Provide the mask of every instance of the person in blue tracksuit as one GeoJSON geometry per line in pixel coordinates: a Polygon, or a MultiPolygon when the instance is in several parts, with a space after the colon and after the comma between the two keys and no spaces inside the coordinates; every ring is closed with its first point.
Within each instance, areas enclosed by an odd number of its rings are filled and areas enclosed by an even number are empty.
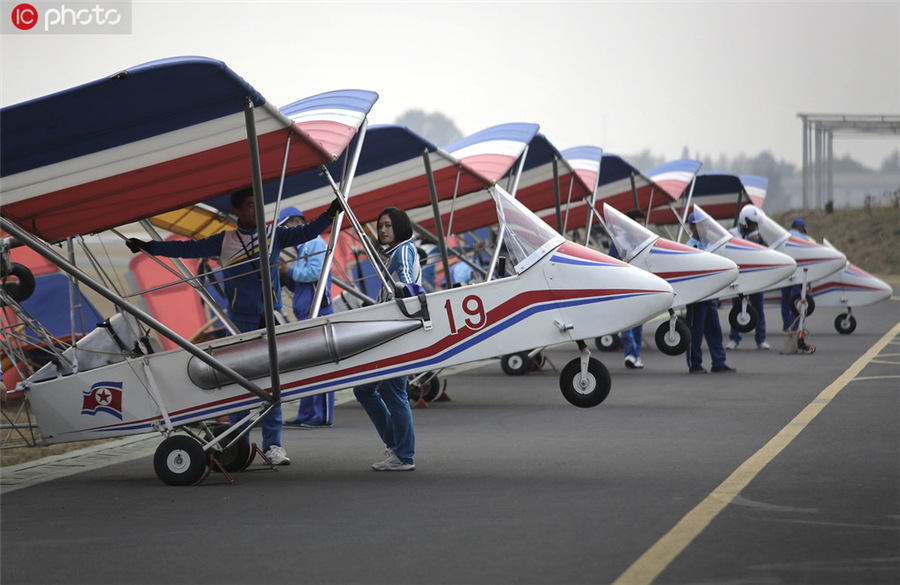
{"type": "MultiPolygon", "coordinates": [[[[797,331],[799,324],[799,319],[793,312],[791,308],[791,300],[796,296],[801,294],[801,285],[797,284],[784,287],[781,290],[781,312],[783,327],[783,332],[788,333],[788,332],[797,331]]],[[[810,239],[806,229],[806,224],[804,219],[798,217],[793,219],[790,229],[790,235],[803,240],[808,240],[810,239]]]]}
{"type": "MultiPolygon", "coordinates": [[[[754,205],[746,205],[741,211],[738,225],[730,231],[735,235],[763,246],[768,246],[759,229],[760,214],[754,205]]],[[[755,328],[754,340],[759,350],[769,350],[771,346],[767,343],[766,330],[766,324],[764,308],[764,292],[759,292],[748,295],[749,304],[758,312],[758,322],[755,328]]],[[[729,350],[734,350],[738,348],[742,339],[741,333],[732,327],[729,333],[729,342],[725,347],[729,350]]],[[[734,297],[732,303],[733,307],[740,307],[742,300],[738,297],[734,297]]]]}
{"type": "MultiPolygon", "coordinates": [[[[625,367],[629,369],[643,369],[644,365],[640,357],[643,339],[643,323],[632,328],[624,330],[620,332],[620,337],[625,355],[624,362],[625,367]]],[[[610,240],[609,252],[609,256],[624,261],[624,255],[620,253],[612,240],[610,240]]],[[[625,214],[631,219],[637,221],[643,220],[645,216],[640,210],[634,209],[625,214]]]]}
{"type": "MultiPolygon", "coordinates": [[[[133,253],[140,251],[159,256],[185,258],[219,257],[223,267],[222,280],[227,304],[227,315],[240,332],[253,331],[264,326],[264,305],[257,236],[257,222],[253,192],[248,188],[231,194],[231,202],[237,221],[237,229],[223,231],[204,239],[181,241],[144,241],[132,238],[126,240],[126,244],[133,253]]],[[[333,218],[342,209],[339,200],[335,199],[329,208],[308,225],[289,228],[276,227],[270,246],[270,261],[273,290],[266,293],[272,295],[274,310],[280,312],[281,308],[279,272],[277,267],[280,252],[283,248],[300,244],[316,237],[331,225],[333,218]]],[[[279,405],[262,420],[263,450],[268,458],[276,465],[289,465],[290,460],[281,444],[282,415],[279,405]]],[[[229,415],[230,424],[236,424],[245,415],[238,413],[229,415]]]]}
{"type": "MultiPolygon", "coordinates": [[[[415,437],[412,416],[406,389],[407,380],[406,375],[396,378],[354,387],[354,395],[364,408],[386,448],[384,460],[373,464],[372,468],[377,471],[414,471],[415,437]]],[[[379,214],[377,232],[380,244],[386,248],[385,253],[388,257],[387,270],[393,281],[399,282],[410,295],[424,292],[418,253],[412,239],[412,228],[408,215],[400,209],[388,207],[379,214]]],[[[377,302],[390,301],[395,292],[383,287],[376,298],[377,302]]]]}
{"type": "MultiPolygon", "coordinates": [[[[293,263],[282,263],[279,268],[282,285],[293,292],[292,302],[293,314],[298,321],[310,318],[316,287],[321,276],[327,244],[320,235],[295,247],[297,258],[293,263]]],[[[305,397],[300,400],[297,418],[284,422],[285,426],[306,429],[324,428],[332,426],[334,409],[334,392],[305,397]]],[[[295,207],[288,207],[280,212],[278,225],[289,227],[306,224],[305,215],[295,207]]],[[[329,270],[325,283],[325,289],[319,310],[318,317],[333,314],[334,310],[331,301],[331,275],[329,270]]]]}
{"type": "MultiPolygon", "coordinates": [[[[726,353],[724,347],[716,300],[701,301],[687,305],[686,320],[691,332],[691,343],[686,354],[688,367],[691,374],[708,372],[702,365],[702,341],[705,336],[710,355],[712,365],[710,370],[714,373],[732,373],[737,371],[726,364],[726,353]]],[[[700,221],[712,221],[712,219],[692,212],[689,217],[689,223],[692,235],[686,245],[703,250],[709,248],[710,242],[701,240],[696,223],[700,221]]]]}

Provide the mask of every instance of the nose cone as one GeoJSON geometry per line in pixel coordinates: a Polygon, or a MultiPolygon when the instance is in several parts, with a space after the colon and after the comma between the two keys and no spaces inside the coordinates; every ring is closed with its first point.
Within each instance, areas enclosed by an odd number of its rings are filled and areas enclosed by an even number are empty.
{"type": "Polygon", "coordinates": [[[778,247],[778,251],[782,252],[794,259],[797,264],[797,268],[793,275],[775,286],[785,286],[802,283],[804,279],[803,273],[806,269],[806,282],[811,282],[828,276],[842,269],[847,264],[846,256],[838,250],[792,236],[778,247]]]}
{"type": "Polygon", "coordinates": [[[890,285],[852,264],[848,263],[844,269],[825,278],[812,283],[810,292],[815,298],[817,304],[821,306],[846,306],[855,307],[869,305],[890,298],[893,292],[890,285]]]}
{"type": "Polygon", "coordinates": [[[771,289],[777,283],[791,276],[796,270],[797,264],[792,258],[784,254],[738,237],[734,237],[714,252],[737,263],[739,275],[736,281],[727,288],[719,293],[715,298],[723,298],[733,296],[737,294],[748,294],[771,289]]]}
{"type": "Polygon", "coordinates": [[[727,258],[686,246],[660,237],[650,248],[632,261],[633,265],[647,269],[668,282],[673,288],[675,295],[675,304],[679,306],[690,304],[707,297],[726,287],[738,277],[738,266],[727,258]],[[638,263],[643,261],[643,267],[638,263]]]}
{"type": "Polygon", "coordinates": [[[574,329],[570,333],[573,339],[585,339],[620,331],[644,322],[672,306],[674,295],[672,287],[664,280],[653,274],[572,242],[566,242],[553,253],[545,275],[558,300],[565,322],[574,324],[574,329]],[[577,292],[580,298],[576,303],[568,300],[577,292]]]}

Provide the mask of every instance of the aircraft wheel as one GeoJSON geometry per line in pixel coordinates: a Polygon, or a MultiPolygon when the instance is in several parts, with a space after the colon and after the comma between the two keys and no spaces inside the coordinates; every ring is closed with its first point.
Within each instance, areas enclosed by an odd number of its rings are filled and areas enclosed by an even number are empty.
{"type": "Polygon", "coordinates": [[[586,379],[582,380],[580,358],[575,358],[567,364],[561,373],[559,381],[561,391],[566,400],[577,407],[586,408],[596,406],[605,400],[609,394],[611,387],[611,380],[608,370],[604,364],[593,358],[589,359],[586,379]]]}
{"type": "Polygon", "coordinates": [[[174,435],[165,439],[156,450],[154,457],[154,468],[159,478],[168,485],[179,486],[192,485],[202,478],[208,464],[207,455],[198,441],[186,435],[174,435]]]}
{"type": "MultiPolygon", "coordinates": [[[[5,293],[11,298],[17,302],[21,302],[29,298],[33,293],[35,289],[35,279],[32,272],[25,266],[21,264],[13,262],[8,274],[3,274],[3,282],[2,286],[5,293]],[[10,280],[10,276],[16,277],[10,280]]],[[[0,305],[4,304],[0,301],[0,305]]]]}
{"type": "Polygon", "coordinates": [[[414,384],[409,382],[416,376],[412,376],[408,377],[407,390],[408,399],[413,402],[417,402],[420,397],[426,402],[431,402],[439,398],[442,393],[442,386],[440,380],[437,375],[433,375],[425,381],[414,384]]]}
{"type": "Polygon", "coordinates": [[[598,350],[602,352],[612,352],[618,350],[621,345],[621,339],[619,334],[608,334],[596,338],[595,343],[598,350]]]}
{"type": "MultiPolygon", "coordinates": [[[[791,300],[791,312],[795,315],[800,315],[800,307],[801,297],[799,294],[793,296],[791,300]]],[[[806,315],[807,317],[812,315],[815,309],[815,302],[813,297],[807,296],[806,300],[807,302],[807,310],[806,315]]]]}
{"type": "Polygon", "coordinates": [[[505,355],[501,359],[501,367],[505,374],[512,376],[519,376],[524,375],[540,367],[543,360],[543,356],[539,353],[529,359],[528,352],[519,352],[505,355]]]}
{"type": "Polygon", "coordinates": [[[759,320],[759,316],[755,308],[748,304],[746,308],[746,313],[742,312],[740,306],[733,307],[729,314],[729,323],[731,328],[742,333],[747,333],[755,329],[759,320]]]}
{"type": "Polygon", "coordinates": [[[855,330],[857,323],[855,317],[848,313],[844,313],[839,315],[838,315],[834,321],[834,326],[838,333],[845,335],[849,335],[855,330]]]}
{"type": "Polygon", "coordinates": [[[679,355],[685,352],[690,344],[691,340],[691,336],[690,329],[684,321],[677,319],[675,323],[674,331],[670,331],[670,326],[668,321],[663,322],[657,329],[655,335],[655,340],[657,345],[660,350],[667,355],[679,355]]]}
{"type": "MultiPolygon", "coordinates": [[[[250,442],[249,435],[244,435],[239,441],[220,452],[216,452],[215,457],[224,469],[228,472],[234,472],[239,471],[247,465],[252,453],[252,446],[250,442]]],[[[217,437],[230,428],[229,424],[219,423],[211,426],[214,436],[217,437]]],[[[213,466],[213,471],[219,471],[217,467],[213,466]]]]}

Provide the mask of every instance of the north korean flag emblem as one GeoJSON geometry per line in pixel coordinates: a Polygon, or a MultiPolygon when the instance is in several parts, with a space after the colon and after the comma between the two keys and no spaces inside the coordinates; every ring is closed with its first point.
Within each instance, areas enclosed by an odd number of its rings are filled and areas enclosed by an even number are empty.
{"type": "Polygon", "coordinates": [[[104,412],[113,415],[122,421],[122,382],[113,382],[105,381],[96,383],[92,386],[90,390],[83,391],[83,405],[81,414],[95,415],[98,412],[104,412]]]}

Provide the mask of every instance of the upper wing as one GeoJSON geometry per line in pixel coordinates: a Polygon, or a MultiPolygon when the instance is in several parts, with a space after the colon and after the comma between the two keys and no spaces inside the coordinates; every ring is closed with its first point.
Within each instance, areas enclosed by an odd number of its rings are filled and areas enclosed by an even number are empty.
{"type": "Polygon", "coordinates": [[[190,205],[249,186],[251,179],[244,102],[253,105],[264,182],[280,176],[283,168],[289,174],[305,171],[334,160],[348,143],[377,97],[373,92],[335,92],[293,104],[282,112],[265,101],[264,97],[220,61],[199,57],[178,57],[135,66],[110,77],[1,110],[0,138],[2,216],[50,242],[77,234],[94,232],[190,205]],[[285,166],[284,147],[291,135],[290,155],[285,166]]]}

